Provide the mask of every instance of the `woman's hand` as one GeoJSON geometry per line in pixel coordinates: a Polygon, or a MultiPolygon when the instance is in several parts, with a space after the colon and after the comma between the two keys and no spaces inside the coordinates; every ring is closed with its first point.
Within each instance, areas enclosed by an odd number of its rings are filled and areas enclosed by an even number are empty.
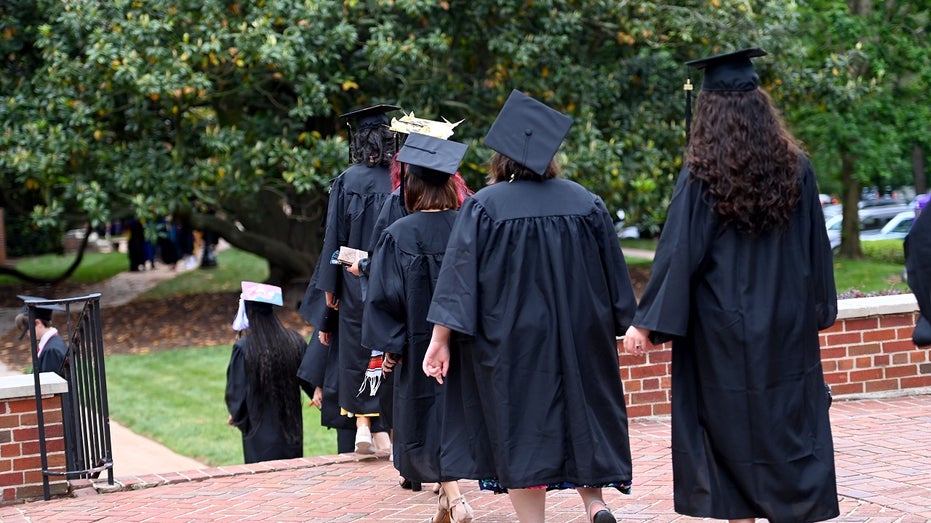
{"type": "Polygon", "coordinates": [[[400,362],[400,357],[390,353],[385,353],[384,356],[382,366],[382,370],[384,374],[388,374],[392,372],[396,364],[400,362]]]}
{"type": "Polygon", "coordinates": [[[629,354],[640,355],[644,354],[645,350],[652,350],[654,346],[649,339],[650,331],[645,329],[639,328],[631,325],[626,332],[625,337],[623,342],[625,351],[629,354]]]}
{"type": "Polygon", "coordinates": [[[325,290],[326,306],[332,309],[337,310],[339,309],[339,301],[335,294],[325,290]]]}
{"type": "Polygon", "coordinates": [[[422,365],[422,369],[426,375],[436,378],[439,384],[443,384],[443,378],[447,375],[450,360],[449,345],[450,329],[441,325],[435,325],[432,337],[422,365]]]}
{"type": "Polygon", "coordinates": [[[313,396],[311,400],[311,405],[315,406],[319,409],[322,409],[322,405],[323,391],[321,387],[316,387],[313,396]]]}
{"type": "Polygon", "coordinates": [[[357,259],[352,265],[347,267],[346,270],[351,274],[358,277],[360,274],[359,262],[357,259]]]}
{"type": "Polygon", "coordinates": [[[320,343],[325,346],[329,347],[331,340],[331,333],[323,331],[318,331],[317,336],[320,343]]]}

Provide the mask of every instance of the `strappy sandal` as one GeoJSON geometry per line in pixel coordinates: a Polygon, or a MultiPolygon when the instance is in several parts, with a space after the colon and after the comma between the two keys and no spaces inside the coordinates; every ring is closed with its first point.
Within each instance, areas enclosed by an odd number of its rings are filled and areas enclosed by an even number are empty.
{"type": "Polygon", "coordinates": [[[450,516],[448,499],[444,491],[440,491],[437,504],[437,513],[430,519],[428,523],[450,523],[450,516]]]}
{"type": "Polygon", "coordinates": [[[455,499],[449,502],[448,508],[449,512],[450,523],[469,523],[473,521],[474,517],[472,509],[466,501],[464,495],[460,495],[455,499]]]}
{"type": "Polygon", "coordinates": [[[587,510],[587,516],[591,523],[617,523],[617,520],[607,507],[604,501],[596,499],[589,503],[587,510]],[[599,510],[592,516],[592,507],[597,504],[600,504],[603,508],[599,510]]]}

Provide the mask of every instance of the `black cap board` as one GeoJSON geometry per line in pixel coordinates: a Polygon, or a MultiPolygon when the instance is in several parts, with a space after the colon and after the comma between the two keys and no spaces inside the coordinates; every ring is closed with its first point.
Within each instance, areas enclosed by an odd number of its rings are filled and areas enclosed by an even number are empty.
{"type": "Polygon", "coordinates": [[[398,162],[418,167],[414,169],[408,169],[411,173],[431,183],[438,184],[443,184],[456,172],[468,148],[466,144],[433,137],[415,132],[409,135],[397,157],[398,162]]]}
{"type": "MultiPolygon", "coordinates": [[[[56,304],[51,304],[37,303],[35,306],[35,318],[46,321],[50,321],[54,312],[67,310],[63,306],[56,304]]],[[[47,300],[44,298],[25,295],[17,295],[17,297],[23,300],[28,304],[35,302],[43,302],[47,300]]],[[[28,312],[28,307],[24,305],[23,310],[24,314],[28,312]]]]}
{"type": "Polygon", "coordinates": [[[686,62],[687,66],[705,70],[701,88],[705,91],[716,92],[738,92],[755,90],[759,85],[759,77],[750,59],[768,54],[762,48],[752,47],[733,52],[721,54],[709,57],[686,62]]]}
{"type": "Polygon", "coordinates": [[[572,118],[517,90],[512,91],[484,140],[486,146],[540,175],[544,174],[551,161],[565,137],[573,122],[572,118]]]}
{"type": "Polygon", "coordinates": [[[353,110],[340,115],[340,118],[354,120],[358,127],[363,127],[373,125],[388,124],[388,119],[384,114],[400,109],[400,107],[389,104],[379,104],[371,106],[353,110]]]}

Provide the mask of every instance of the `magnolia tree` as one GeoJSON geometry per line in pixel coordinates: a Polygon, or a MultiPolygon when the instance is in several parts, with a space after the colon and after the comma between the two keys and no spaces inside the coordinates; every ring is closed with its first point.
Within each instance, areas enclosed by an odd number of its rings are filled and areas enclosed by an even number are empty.
{"type": "MultiPolygon", "coordinates": [[[[167,214],[188,220],[197,229],[214,231],[233,245],[268,259],[271,282],[307,281],[319,253],[329,182],[348,165],[346,130],[337,115],[357,107],[386,101],[424,118],[462,120],[453,138],[472,145],[461,170],[473,189],[479,188],[490,152],[480,142],[511,89],[519,89],[572,116],[575,122],[559,154],[564,174],[601,195],[612,209],[624,209],[630,222],[648,233],[660,230],[684,148],[684,92],[688,60],[753,44],[801,57],[820,35],[801,35],[799,6],[779,0],[651,2],[633,1],[369,0],[160,1],[152,0],[8,0],[0,19],[0,93],[2,204],[10,215],[28,216],[34,226],[53,230],[76,224],[96,224],[129,215],[151,222],[167,214]]],[[[760,64],[766,86],[791,75],[778,57],[760,64]]]]}

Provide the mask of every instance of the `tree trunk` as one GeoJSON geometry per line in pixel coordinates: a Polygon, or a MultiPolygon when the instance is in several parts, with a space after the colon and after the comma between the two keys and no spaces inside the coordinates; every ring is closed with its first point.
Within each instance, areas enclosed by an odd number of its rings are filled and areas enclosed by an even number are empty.
{"type": "Polygon", "coordinates": [[[927,182],[927,178],[925,172],[925,157],[922,147],[917,143],[913,145],[912,158],[913,173],[916,195],[924,194],[928,191],[927,182]]]}
{"type": "Polygon", "coordinates": [[[841,171],[841,183],[844,188],[843,199],[843,218],[841,236],[841,242],[838,255],[843,258],[854,259],[859,259],[863,257],[859,236],[859,228],[858,203],[860,199],[860,189],[859,182],[854,175],[855,157],[845,152],[842,156],[841,171]]]}
{"type": "Polygon", "coordinates": [[[245,200],[226,202],[224,206],[237,221],[230,220],[223,211],[214,214],[194,213],[190,216],[193,229],[213,231],[233,246],[261,257],[269,262],[269,276],[267,283],[281,286],[285,291],[287,303],[298,303],[300,297],[294,298],[294,293],[302,295],[311,276],[322,245],[322,218],[326,211],[326,196],[319,194],[283,194],[267,190],[245,200]]]}

